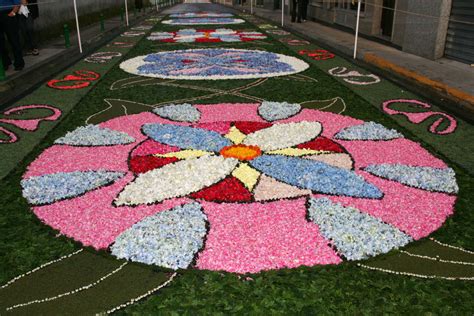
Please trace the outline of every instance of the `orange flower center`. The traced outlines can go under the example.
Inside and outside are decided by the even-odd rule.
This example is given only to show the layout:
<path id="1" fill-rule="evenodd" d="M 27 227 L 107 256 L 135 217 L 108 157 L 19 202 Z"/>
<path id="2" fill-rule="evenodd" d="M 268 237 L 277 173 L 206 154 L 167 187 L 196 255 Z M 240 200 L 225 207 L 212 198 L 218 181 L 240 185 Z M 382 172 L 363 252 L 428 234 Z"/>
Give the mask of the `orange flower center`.
<path id="1" fill-rule="evenodd" d="M 239 160 L 248 161 L 253 159 L 261 155 L 261 151 L 259 147 L 255 146 L 249 146 L 241 144 L 237 145 L 233 145 L 224 147 L 220 152 L 220 154 L 226 158 L 234 158 Z"/>

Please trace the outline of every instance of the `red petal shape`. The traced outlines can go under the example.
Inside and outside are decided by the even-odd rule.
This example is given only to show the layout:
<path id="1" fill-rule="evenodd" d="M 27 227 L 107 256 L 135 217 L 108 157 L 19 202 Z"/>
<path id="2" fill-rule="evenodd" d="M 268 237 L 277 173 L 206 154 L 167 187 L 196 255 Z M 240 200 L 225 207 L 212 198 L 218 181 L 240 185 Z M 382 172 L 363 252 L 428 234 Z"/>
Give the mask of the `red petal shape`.
<path id="1" fill-rule="evenodd" d="M 323 137 L 317 137 L 317 138 L 311 141 L 298 145 L 297 148 L 302 149 L 309 149 L 316 150 L 329 151 L 337 153 L 344 153 L 346 152 L 344 148 L 340 145 L 333 141 L 327 138 Z"/>
<path id="2" fill-rule="evenodd" d="M 150 155 L 148 156 L 138 156 L 131 158 L 129 162 L 130 170 L 136 174 L 144 173 L 154 169 L 159 168 L 168 164 L 178 161 L 179 159 L 172 157 L 158 157 Z"/>
<path id="3" fill-rule="evenodd" d="M 234 125 L 237 128 L 243 133 L 246 134 L 250 134 L 259 130 L 270 127 L 274 124 L 263 122 L 255 122 L 245 121 L 241 121 L 239 122 L 235 122 Z"/>
<path id="4" fill-rule="evenodd" d="M 210 42 L 217 43 L 222 41 L 218 38 L 197 38 L 195 41 L 195 42 L 200 43 L 208 43 Z"/>
<path id="5" fill-rule="evenodd" d="M 252 195 L 245 187 L 241 181 L 234 177 L 229 177 L 213 185 L 190 195 L 196 199 L 201 199 L 209 201 L 220 202 L 252 202 Z"/>

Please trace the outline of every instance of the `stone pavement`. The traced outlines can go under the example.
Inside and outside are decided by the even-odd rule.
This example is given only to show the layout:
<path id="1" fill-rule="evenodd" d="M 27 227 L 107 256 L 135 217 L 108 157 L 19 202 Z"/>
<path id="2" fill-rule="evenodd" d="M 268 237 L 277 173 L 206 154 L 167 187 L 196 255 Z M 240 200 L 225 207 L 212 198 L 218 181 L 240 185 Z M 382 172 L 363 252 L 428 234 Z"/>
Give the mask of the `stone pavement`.
<path id="1" fill-rule="evenodd" d="M 433 100 L 440 106 L 470 121 L 474 120 L 474 67 L 444 58 L 434 61 L 401 51 L 395 48 L 360 37 L 359 39 L 357 59 L 365 64 L 364 66 L 391 78 L 411 90 Z M 332 50 L 349 58 L 353 57 L 354 34 L 343 31 L 315 22 L 309 21 L 302 23 L 291 23 L 289 15 L 285 15 L 284 28 L 315 42 L 321 46 Z M 254 14 L 281 25 L 281 11 L 254 7 Z M 250 6 L 237 6 L 233 7 L 250 13 Z"/>

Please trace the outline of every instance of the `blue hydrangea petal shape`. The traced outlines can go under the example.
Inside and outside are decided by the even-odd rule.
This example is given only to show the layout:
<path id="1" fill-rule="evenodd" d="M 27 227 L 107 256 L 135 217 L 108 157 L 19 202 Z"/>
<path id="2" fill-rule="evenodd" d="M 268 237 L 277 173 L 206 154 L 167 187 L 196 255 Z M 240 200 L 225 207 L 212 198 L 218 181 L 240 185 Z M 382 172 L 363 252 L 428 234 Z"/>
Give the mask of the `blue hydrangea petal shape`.
<path id="1" fill-rule="evenodd" d="M 459 188 L 457 184 L 454 170 L 450 168 L 439 168 L 416 166 L 411 166 L 399 164 L 380 164 L 378 165 L 369 165 L 364 170 L 376 176 L 401 183 L 405 185 L 425 190 L 453 194 L 458 192 Z"/>
<path id="2" fill-rule="evenodd" d="M 190 123 L 199 121 L 201 114 L 193 105 L 185 103 L 186 104 L 172 104 L 162 107 L 154 109 L 153 112 L 158 115 L 164 118 L 179 122 L 188 122 Z"/>
<path id="3" fill-rule="evenodd" d="M 338 252 L 349 260 L 359 260 L 385 253 L 404 246 L 413 240 L 411 237 L 402 232 L 398 229 L 352 207 L 345 207 L 326 198 L 319 199 L 311 198 L 309 201 L 309 206 L 308 211 L 309 219 L 319 226 L 320 233 L 327 239 L 337 248 Z"/>
<path id="4" fill-rule="evenodd" d="M 363 198 L 382 198 L 383 194 L 377 187 L 365 181 L 365 179 L 352 171 L 332 166 L 322 162 L 300 158 L 275 155 L 264 155 L 250 161 L 251 166 L 271 177 L 283 182 L 297 187 L 303 189 L 308 189 L 317 192 L 326 194 L 347 196 Z"/>
<path id="5" fill-rule="evenodd" d="M 98 171 L 81 171 L 62 173 L 64 172 L 27 178 L 21 181 L 21 185 L 23 189 L 23 195 L 31 205 L 41 205 L 50 204 L 62 200 L 76 197 L 90 191 L 112 183 L 123 176 L 125 173 L 100 170 Z"/>
<path id="6" fill-rule="evenodd" d="M 141 221 L 135 224 L 116 238 L 115 242 L 111 247 L 112 254 L 119 258 L 147 264 L 152 264 L 173 269 L 183 269 L 188 267 L 192 262 L 196 253 L 204 246 L 204 239 L 207 232 L 206 227 L 207 218 L 203 212 L 200 204 L 195 202 L 176 207 L 172 209 L 160 212 Z"/>
<path id="7" fill-rule="evenodd" d="M 271 102 L 265 101 L 259 106 L 258 111 L 262 118 L 270 122 L 279 120 L 286 119 L 295 115 L 298 114 L 301 109 L 301 104 L 292 104 L 285 102 Z"/>
<path id="8" fill-rule="evenodd" d="M 191 149 L 208 151 L 219 152 L 223 147 L 232 145 L 231 141 L 225 138 L 216 132 L 193 127 L 181 126 L 166 124 L 145 124 L 143 127 L 143 133 L 156 141 L 171 146 L 175 146 L 184 149 Z"/>
<path id="9" fill-rule="evenodd" d="M 382 125 L 374 122 L 365 122 L 364 124 L 349 127 L 342 130 L 335 136 L 336 139 L 345 140 L 390 140 L 404 137 L 402 134 L 393 129 L 388 129 Z"/>
<path id="10" fill-rule="evenodd" d="M 55 144 L 67 145 L 76 146 L 105 146 L 118 145 L 129 144 L 135 142 L 135 139 L 129 135 L 123 132 L 115 131 L 107 128 L 103 128 L 96 125 L 85 125 L 87 126 L 80 127 L 71 132 L 67 133 L 64 137 L 60 138 L 55 141 Z"/>

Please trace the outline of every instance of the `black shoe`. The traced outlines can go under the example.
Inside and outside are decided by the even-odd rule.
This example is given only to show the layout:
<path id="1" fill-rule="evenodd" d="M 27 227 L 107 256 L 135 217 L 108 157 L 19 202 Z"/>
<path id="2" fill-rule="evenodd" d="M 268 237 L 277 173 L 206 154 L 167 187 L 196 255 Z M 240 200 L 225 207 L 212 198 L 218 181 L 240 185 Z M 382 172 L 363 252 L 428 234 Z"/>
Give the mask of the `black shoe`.
<path id="1" fill-rule="evenodd" d="M 24 69 L 24 65 L 22 66 L 18 66 L 14 67 L 14 70 L 17 71 L 22 71 Z"/>

